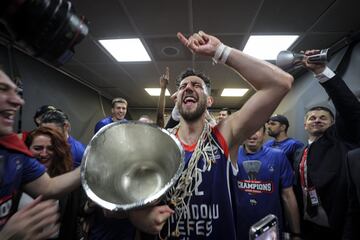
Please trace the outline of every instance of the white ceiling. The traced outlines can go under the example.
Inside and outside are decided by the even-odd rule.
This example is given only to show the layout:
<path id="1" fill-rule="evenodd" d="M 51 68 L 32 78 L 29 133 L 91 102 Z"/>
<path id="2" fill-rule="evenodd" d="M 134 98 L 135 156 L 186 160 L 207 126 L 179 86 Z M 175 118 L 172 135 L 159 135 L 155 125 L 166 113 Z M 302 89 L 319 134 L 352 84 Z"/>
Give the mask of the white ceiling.
<path id="1" fill-rule="evenodd" d="M 291 46 L 291 50 L 319 49 L 328 48 L 352 32 L 358 31 L 360 27 L 359 3 L 355 0 L 246 0 L 151 0 L 104 0 L 98 1 L 72 0 L 78 15 L 84 15 L 89 22 L 90 33 L 76 48 L 76 53 L 73 59 L 62 68 L 68 72 L 97 89 L 101 94 L 110 99 L 114 97 L 124 97 L 128 100 L 130 108 L 157 108 L 157 97 L 151 97 L 145 92 L 144 87 L 159 87 L 159 76 L 164 73 L 166 67 L 170 67 L 170 80 L 169 89 L 172 94 L 176 90 L 175 81 L 178 74 L 190 66 L 203 72 L 211 78 L 212 82 L 213 94 L 215 98 L 215 108 L 239 108 L 243 103 L 253 92 L 251 91 L 242 98 L 225 98 L 219 96 L 224 87 L 248 87 L 241 77 L 226 67 L 220 65 L 212 66 L 210 59 L 194 56 L 180 44 L 176 37 L 177 32 L 182 32 L 187 36 L 196 31 L 202 30 L 218 37 L 226 44 L 242 50 L 250 34 L 297 34 L 301 37 Z M 151 57 L 152 62 L 130 63 L 118 63 L 99 45 L 98 40 L 108 38 L 140 38 Z M 166 55 L 166 50 L 179 53 L 173 55 Z M 167 108 L 173 105 L 167 97 Z"/>

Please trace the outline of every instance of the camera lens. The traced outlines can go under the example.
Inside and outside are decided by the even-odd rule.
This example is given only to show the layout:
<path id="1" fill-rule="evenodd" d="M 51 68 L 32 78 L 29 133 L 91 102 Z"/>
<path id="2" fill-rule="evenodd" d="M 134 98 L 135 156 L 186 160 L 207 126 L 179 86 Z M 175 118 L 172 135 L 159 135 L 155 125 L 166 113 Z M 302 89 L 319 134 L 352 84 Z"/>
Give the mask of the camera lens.
<path id="1" fill-rule="evenodd" d="M 16 38 L 16 40 L 22 40 L 29 46 L 36 56 L 40 57 L 56 65 L 62 65 L 72 57 L 74 53 L 74 46 L 80 42 L 88 33 L 88 28 L 83 19 L 78 17 L 74 12 L 71 2 L 64 0 L 4 0 L 0 5 L 0 16 L 8 27 L 8 29 Z"/>

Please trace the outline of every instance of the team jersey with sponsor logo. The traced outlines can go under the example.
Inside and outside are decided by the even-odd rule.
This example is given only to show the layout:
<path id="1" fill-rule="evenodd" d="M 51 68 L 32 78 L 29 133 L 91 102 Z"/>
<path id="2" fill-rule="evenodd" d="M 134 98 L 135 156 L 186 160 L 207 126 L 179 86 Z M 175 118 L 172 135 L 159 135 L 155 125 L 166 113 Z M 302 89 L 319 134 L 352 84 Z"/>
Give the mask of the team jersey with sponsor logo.
<path id="1" fill-rule="evenodd" d="M 184 214 L 180 219 L 178 227 L 180 234 L 180 239 L 228 239 L 226 240 L 236 239 L 235 222 L 232 207 L 231 199 L 232 189 L 230 185 L 231 164 L 227 157 L 228 155 L 228 147 L 223 137 L 215 126 L 211 133 L 216 144 L 207 140 L 204 151 L 213 152 L 207 155 L 211 156 L 213 163 L 210 168 L 204 169 L 204 156 L 199 159 L 196 169 L 196 174 L 197 181 L 192 180 L 195 185 L 195 189 L 193 193 L 187 209 Z M 193 153 L 195 146 L 190 146 L 182 144 L 185 150 L 185 167 L 188 167 L 189 160 Z M 170 219 L 171 224 L 170 229 L 175 229 L 176 215 L 174 214 Z"/>
<path id="2" fill-rule="evenodd" d="M 17 205 L 14 201 L 15 197 L 22 185 L 30 182 L 40 177 L 46 171 L 44 167 L 35 159 L 28 157 L 21 153 L 18 153 L 14 151 L 10 151 L 0 146 L 0 172 L 1 170 L 0 178 L 0 230 L 1 230 L 11 215 L 16 211 Z"/>
<path id="3" fill-rule="evenodd" d="M 252 225 L 270 213 L 275 215 L 278 217 L 281 229 L 282 224 L 281 191 L 283 188 L 287 188 L 293 186 L 293 174 L 292 169 L 284 153 L 280 150 L 266 147 L 262 147 L 259 151 L 253 154 L 246 153 L 243 147 L 240 147 L 238 153 L 238 166 L 239 170 L 236 179 L 236 193 L 235 195 L 237 220 L 237 229 L 238 239 L 249 239 L 249 230 Z"/>

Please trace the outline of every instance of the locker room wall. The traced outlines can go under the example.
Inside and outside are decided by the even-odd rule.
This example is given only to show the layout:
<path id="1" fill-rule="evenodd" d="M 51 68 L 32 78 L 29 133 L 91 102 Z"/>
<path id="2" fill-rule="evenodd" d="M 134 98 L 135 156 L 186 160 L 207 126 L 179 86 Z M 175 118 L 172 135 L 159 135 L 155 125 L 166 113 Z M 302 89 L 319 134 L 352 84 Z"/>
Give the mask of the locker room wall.
<path id="1" fill-rule="evenodd" d="M 37 108 L 42 105 L 49 104 L 59 108 L 68 114 L 72 128 L 70 134 L 85 144 L 87 144 L 93 135 L 93 130 L 96 122 L 104 116 L 101 106 L 102 101 L 106 115 L 110 113 L 111 105 L 110 100 L 102 97 L 94 90 L 54 69 L 14 49 L 13 56 L 21 77 L 23 84 L 25 104 L 23 108 L 22 119 L 22 130 L 32 130 L 35 126 L 32 118 Z M 9 57 L 7 48 L 0 44 L 0 64 L 5 71 L 9 74 Z M 17 131 L 17 121 L 14 129 Z"/>

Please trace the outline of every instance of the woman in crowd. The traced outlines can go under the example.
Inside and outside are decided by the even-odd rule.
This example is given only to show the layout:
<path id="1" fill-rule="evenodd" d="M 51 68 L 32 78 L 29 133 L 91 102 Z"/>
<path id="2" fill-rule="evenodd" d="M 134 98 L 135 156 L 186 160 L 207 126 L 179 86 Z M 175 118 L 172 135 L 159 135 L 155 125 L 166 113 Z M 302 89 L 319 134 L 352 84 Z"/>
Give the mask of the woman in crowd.
<path id="1" fill-rule="evenodd" d="M 40 127 L 30 132 L 25 141 L 25 142 L 29 149 L 33 154 L 35 158 L 47 168 L 47 173 L 52 177 L 71 171 L 73 167 L 70 148 L 62 134 L 52 129 L 44 127 Z M 78 189 L 65 196 L 59 200 L 60 220 L 60 231 L 51 239 L 67 239 L 72 240 L 79 239 L 79 213 L 81 200 L 80 189 Z M 26 197 L 23 196 L 19 206 L 24 205 L 23 201 Z"/>

